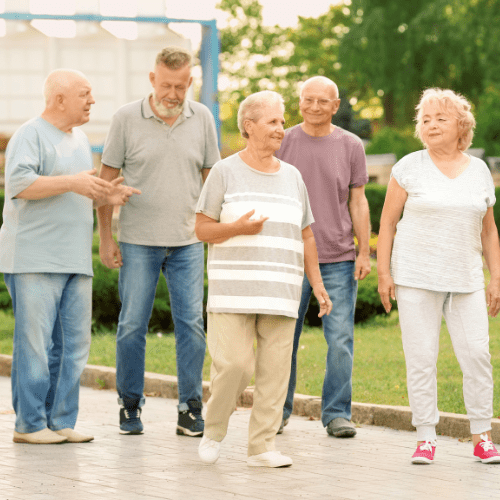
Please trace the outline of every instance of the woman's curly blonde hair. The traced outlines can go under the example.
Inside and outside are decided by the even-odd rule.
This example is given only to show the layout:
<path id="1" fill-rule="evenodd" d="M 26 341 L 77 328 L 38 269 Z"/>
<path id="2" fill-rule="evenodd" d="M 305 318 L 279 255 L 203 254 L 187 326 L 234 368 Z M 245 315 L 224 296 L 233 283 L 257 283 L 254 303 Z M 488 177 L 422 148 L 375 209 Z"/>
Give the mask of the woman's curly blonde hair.
<path id="1" fill-rule="evenodd" d="M 423 110 L 425 105 L 430 102 L 436 102 L 446 110 L 457 118 L 459 131 L 458 149 L 464 151 L 468 149 L 472 141 L 474 130 L 476 124 L 475 119 L 471 111 L 471 105 L 465 97 L 448 89 L 430 88 L 423 91 L 420 101 L 416 107 L 417 113 L 415 120 L 416 124 L 415 136 L 421 140 L 423 144 L 427 147 L 422 137 L 423 115 Z"/>

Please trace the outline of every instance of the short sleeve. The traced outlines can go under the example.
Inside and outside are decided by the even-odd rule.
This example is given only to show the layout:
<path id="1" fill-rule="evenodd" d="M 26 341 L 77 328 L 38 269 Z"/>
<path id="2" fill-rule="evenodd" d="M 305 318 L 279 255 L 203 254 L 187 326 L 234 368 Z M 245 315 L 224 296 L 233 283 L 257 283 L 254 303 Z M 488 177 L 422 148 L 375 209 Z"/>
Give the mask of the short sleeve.
<path id="1" fill-rule="evenodd" d="M 350 188 L 354 188 L 362 186 L 368 183 L 368 175 L 366 163 L 366 157 L 363 145 L 361 141 L 353 138 L 352 140 L 353 148 L 351 156 L 351 171 Z"/>
<path id="2" fill-rule="evenodd" d="M 110 167 L 119 169 L 123 168 L 125 161 L 125 139 L 123 119 L 119 112 L 113 116 L 103 150 L 102 159 L 103 164 Z"/>
<path id="3" fill-rule="evenodd" d="M 400 187 L 401 187 L 407 191 L 407 168 L 406 162 L 402 159 L 396 163 L 393 167 L 391 172 L 391 176 L 396 180 Z"/>
<path id="4" fill-rule="evenodd" d="M 487 194 L 486 201 L 487 207 L 489 208 L 494 206 L 496 201 L 495 191 L 495 187 L 493 179 L 491 173 L 487 167 L 485 166 L 486 188 L 486 196 Z"/>
<path id="5" fill-rule="evenodd" d="M 219 163 L 216 163 L 209 174 L 205 182 L 200 195 L 196 209 L 196 213 L 201 213 L 219 222 L 226 189 L 221 169 L 217 167 Z"/>
<path id="6" fill-rule="evenodd" d="M 214 164 L 220 161 L 220 155 L 218 147 L 218 142 L 216 128 L 214 118 L 210 111 L 207 111 L 208 116 L 206 120 L 205 134 L 206 136 L 206 143 L 204 163 L 202 168 L 212 168 Z"/>
<path id="7" fill-rule="evenodd" d="M 6 154 L 6 165 L 5 178 L 7 189 L 7 196 L 14 198 L 37 180 L 43 173 L 39 138 L 37 132 L 33 127 L 27 126 L 17 132 L 9 142 Z"/>
<path id="8" fill-rule="evenodd" d="M 300 191 L 301 199 L 303 210 L 302 225 L 301 229 L 303 230 L 314 222 L 315 222 L 310 205 L 308 193 L 305 184 L 301 178 L 300 180 L 301 184 Z"/>

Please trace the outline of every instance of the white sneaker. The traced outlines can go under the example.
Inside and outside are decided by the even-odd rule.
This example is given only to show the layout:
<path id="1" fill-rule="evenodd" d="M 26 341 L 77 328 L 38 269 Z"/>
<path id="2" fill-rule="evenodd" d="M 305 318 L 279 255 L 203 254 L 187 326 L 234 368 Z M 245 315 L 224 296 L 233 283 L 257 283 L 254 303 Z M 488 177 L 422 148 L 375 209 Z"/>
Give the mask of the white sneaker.
<path id="1" fill-rule="evenodd" d="M 221 443 L 216 441 L 212 440 L 205 436 L 203 436 L 198 449 L 198 453 L 200 458 L 204 463 L 209 464 L 213 464 L 219 459 Z"/>
<path id="2" fill-rule="evenodd" d="M 255 467 L 269 467 L 274 468 L 287 467 L 291 466 L 293 462 L 291 458 L 283 455 L 277 451 L 270 451 L 260 454 L 251 456 L 247 458 L 247 465 Z"/>

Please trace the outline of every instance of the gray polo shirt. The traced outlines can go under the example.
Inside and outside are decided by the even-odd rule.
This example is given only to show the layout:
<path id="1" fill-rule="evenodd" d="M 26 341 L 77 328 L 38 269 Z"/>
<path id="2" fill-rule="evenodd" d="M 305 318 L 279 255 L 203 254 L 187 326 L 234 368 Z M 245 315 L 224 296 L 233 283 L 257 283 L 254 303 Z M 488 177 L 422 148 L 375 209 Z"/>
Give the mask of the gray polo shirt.
<path id="1" fill-rule="evenodd" d="M 142 194 L 131 198 L 128 204 L 122 207 L 120 212 L 118 238 L 121 242 L 154 246 L 179 246 L 191 244 L 198 241 L 194 233 L 195 210 L 202 186 L 201 169 L 210 168 L 220 159 L 214 119 L 207 107 L 200 103 L 186 100 L 184 110 L 171 127 L 153 114 L 148 97 L 131 103 L 120 108 L 113 117 L 102 155 L 102 164 L 121 170 L 126 184 L 140 189 Z"/>

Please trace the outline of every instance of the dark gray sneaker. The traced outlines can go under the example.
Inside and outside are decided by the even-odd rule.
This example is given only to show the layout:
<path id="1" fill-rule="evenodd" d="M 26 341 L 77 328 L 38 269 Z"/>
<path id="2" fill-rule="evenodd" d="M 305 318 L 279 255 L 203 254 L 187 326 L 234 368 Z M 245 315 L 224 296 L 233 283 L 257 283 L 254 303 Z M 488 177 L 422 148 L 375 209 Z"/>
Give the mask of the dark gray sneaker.
<path id="1" fill-rule="evenodd" d="M 143 425 L 141 421 L 141 408 L 139 407 L 140 399 L 133 399 L 123 398 L 123 403 L 120 409 L 119 415 L 120 421 L 120 434 L 129 435 L 143 434 Z"/>
<path id="2" fill-rule="evenodd" d="M 284 430 L 284 428 L 289 422 L 289 418 L 285 419 L 283 418 L 279 429 L 277 433 L 278 434 L 282 434 Z"/>
<path id="3" fill-rule="evenodd" d="M 202 401 L 190 400 L 187 402 L 188 408 L 187 410 L 178 412 L 178 422 L 176 431 L 177 435 L 184 435 L 192 437 L 202 437 L 204 430 L 204 421 L 202 417 Z"/>
<path id="4" fill-rule="evenodd" d="M 327 433 L 332 436 L 339 438 L 345 438 L 354 437 L 356 434 L 356 430 L 354 424 L 350 421 L 344 418 L 339 417 L 334 419 L 328 423 L 326 427 Z"/>

